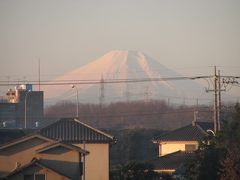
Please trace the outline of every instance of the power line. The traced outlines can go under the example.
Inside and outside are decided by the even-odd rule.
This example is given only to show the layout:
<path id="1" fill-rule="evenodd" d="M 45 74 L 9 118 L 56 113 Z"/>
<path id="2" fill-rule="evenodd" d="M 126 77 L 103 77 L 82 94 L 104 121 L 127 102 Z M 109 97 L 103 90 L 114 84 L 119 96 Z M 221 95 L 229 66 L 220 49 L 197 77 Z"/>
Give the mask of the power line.
<path id="1" fill-rule="evenodd" d="M 74 83 L 75 84 L 91 84 L 110 83 L 133 83 L 140 82 L 159 81 L 165 81 L 184 80 L 193 80 L 205 78 L 210 78 L 213 76 L 195 76 L 189 77 L 184 76 L 180 77 L 175 77 L 157 78 L 148 78 L 130 79 L 105 79 L 103 83 L 101 80 L 49 80 L 41 81 L 41 85 L 69 85 Z M 9 82 L 4 81 L 0 81 L 0 86 L 6 86 L 10 85 L 14 86 L 19 85 L 19 82 L 17 81 L 7 81 Z M 29 81 L 27 82 L 33 85 L 38 85 L 38 81 Z"/>

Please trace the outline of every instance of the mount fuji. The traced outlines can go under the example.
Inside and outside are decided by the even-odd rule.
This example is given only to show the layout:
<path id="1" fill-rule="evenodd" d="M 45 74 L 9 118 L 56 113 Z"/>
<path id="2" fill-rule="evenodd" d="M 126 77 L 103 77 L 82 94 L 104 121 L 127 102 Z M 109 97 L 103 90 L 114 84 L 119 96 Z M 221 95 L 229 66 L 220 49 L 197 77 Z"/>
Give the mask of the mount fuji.
<path id="1" fill-rule="evenodd" d="M 182 75 L 168 68 L 149 56 L 139 51 L 131 51 L 115 50 L 107 53 L 101 57 L 90 63 L 65 74 L 54 80 L 57 81 L 75 81 L 79 80 L 84 81 L 93 81 L 93 80 L 105 82 L 112 80 L 145 79 L 177 77 L 181 77 Z M 204 91 L 204 88 L 196 82 L 191 80 L 174 80 L 170 81 L 154 81 L 125 83 L 127 82 L 117 83 L 75 84 L 77 88 L 79 96 L 79 102 L 86 103 L 98 103 L 99 101 L 108 103 L 111 102 L 135 100 L 166 99 L 171 97 L 180 98 L 188 98 L 186 97 L 196 98 L 201 97 Z M 76 91 L 69 85 L 63 85 L 61 86 L 49 86 L 44 89 L 46 98 L 52 98 L 70 100 L 76 99 Z"/>

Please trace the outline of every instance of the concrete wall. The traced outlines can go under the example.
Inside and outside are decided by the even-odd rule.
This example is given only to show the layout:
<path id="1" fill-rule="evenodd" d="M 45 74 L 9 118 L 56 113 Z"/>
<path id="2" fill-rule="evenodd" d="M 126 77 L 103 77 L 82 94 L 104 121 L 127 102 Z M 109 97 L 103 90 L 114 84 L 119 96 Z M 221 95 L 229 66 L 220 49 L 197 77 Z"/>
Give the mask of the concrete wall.
<path id="1" fill-rule="evenodd" d="M 109 144 L 86 144 L 85 147 L 86 150 L 90 152 L 90 154 L 86 156 L 86 167 L 85 171 L 86 173 L 86 180 L 109 180 Z M 83 148 L 83 144 L 74 144 L 76 145 L 82 148 Z"/>
<path id="2" fill-rule="evenodd" d="M 17 105 L 16 113 L 18 124 L 20 127 L 24 127 L 25 115 L 25 98 L 26 100 L 26 114 L 27 126 L 28 128 L 33 127 L 35 127 L 35 123 L 37 120 L 40 124 L 42 122 L 44 113 L 43 103 L 43 99 L 44 95 L 43 96 L 43 91 L 33 91 L 26 93 L 28 92 L 24 91 L 19 91 L 19 97 Z M 26 96 L 27 93 L 27 97 Z"/>
<path id="3" fill-rule="evenodd" d="M 175 152 L 181 150 L 181 151 L 185 151 L 186 150 L 185 147 L 186 144 L 195 145 L 196 145 L 197 148 L 198 146 L 198 142 L 196 141 L 181 141 L 183 142 L 179 141 L 172 141 L 170 142 L 161 142 L 159 145 L 159 156 L 161 156 Z"/>

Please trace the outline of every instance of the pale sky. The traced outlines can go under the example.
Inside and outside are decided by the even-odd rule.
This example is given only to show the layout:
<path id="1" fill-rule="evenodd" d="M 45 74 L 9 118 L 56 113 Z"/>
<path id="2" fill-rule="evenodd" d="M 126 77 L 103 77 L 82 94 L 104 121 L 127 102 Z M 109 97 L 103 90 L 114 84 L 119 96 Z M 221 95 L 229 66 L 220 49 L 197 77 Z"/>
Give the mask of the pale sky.
<path id="1" fill-rule="evenodd" d="M 120 1 L 114 0 L 5 0 L 0 0 L 0 80 L 25 80 L 38 80 L 38 58 L 41 62 L 41 79 L 51 79 L 77 68 L 90 62 L 110 51 L 115 49 L 126 50 L 139 50 L 158 60 L 164 65 L 177 71 L 194 75 L 196 74 L 209 75 L 213 70 L 213 65 L 217 65 L 223 74 L 240 76 L 240 0 L 234 0 L 122 0 Z"/>

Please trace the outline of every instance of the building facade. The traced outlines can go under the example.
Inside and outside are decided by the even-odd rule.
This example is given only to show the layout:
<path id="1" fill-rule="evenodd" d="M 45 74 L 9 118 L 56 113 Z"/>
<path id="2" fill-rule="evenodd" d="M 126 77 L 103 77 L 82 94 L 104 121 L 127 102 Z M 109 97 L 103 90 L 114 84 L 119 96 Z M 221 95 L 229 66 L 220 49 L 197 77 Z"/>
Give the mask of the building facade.
<path id="1" fill-rule="evenodd" d="M 209 136 L 208 131 L 213 129 L 213 124 L 208 122 L 193 122 L 193 123 L 189 125 L 175 130 L 169 133 L 163 135 L 154 139 L 153 142 L 154 143 L 158 145 L 159 149 L 158 157 L 152 160 L 150 163 L 154 165 L 154 168 L 156 172 L 165 173 L 174 173 L 178 167 L 179 167 L 189 159 L 192 157 L 194 151 L 198 149 L 199 143 Z"/>
<path id="2" fill-rule="evenodd" d="M 67 118 L 59 120 L 58 122 L 41 129 L 40 133 L 44 136 L 56 140 L 60 140 L 74 145 L 90 152 L 90 153 L 84 160 L 85 164 L 84 169 L 84 175 L 86 180 L 109 180 L 110 164 L 110 159 L 109 155 L 110 148 L 115 142 L 115 138 L 112 136 L 88 125 L 82 122 L 77 119 L 71 118 Z"/>
<path id="3" fill-rule="evenodd" d="M 0 146 L 0 174 L 2 179 L 35 180 L 37 175 L 37 179 L 46 180 L 59 180 L 66 179 L 77 180 L 81 179 L 82 175 L 82 157 L 90 153 L 78 147 L 61 142 L 55 141 L 45 137 L 39 134 L 34 134 L 29 136 L 21 138 L 13 142 Z"/>
<path id="4" fill-rule="evenodd" d="M 64 118 L 54 123 L 35 132 L 34 134 L 25 136 L 8 143 L 0 145 L 0 174 L 3 178 L 12 179 L 19 178 L 20 180 L 28 178 L 32 179 L 41 173 L 41 177 L 36 177 L 46 180 L 56 180 L 61 179 L 82 180 L 109 180 L 110 163 L 109 152 L 111 146 L 116 142 L 114 137 L 104 132 L 90 126 L 74 118 Z"/>
<path id="5" fill-rule="evenodd" d="M 27 84 L 28 85 L 23 85 L 17 86 L 14 90 L 10 89 L 8 91 L 6 94 L 6 101 L 0 103 L 0 127 L 21 127 L 32 128 L 34 127 L 42 121 L 44 117 L 43 91 L 32 91 L 32 86 Z"/>

